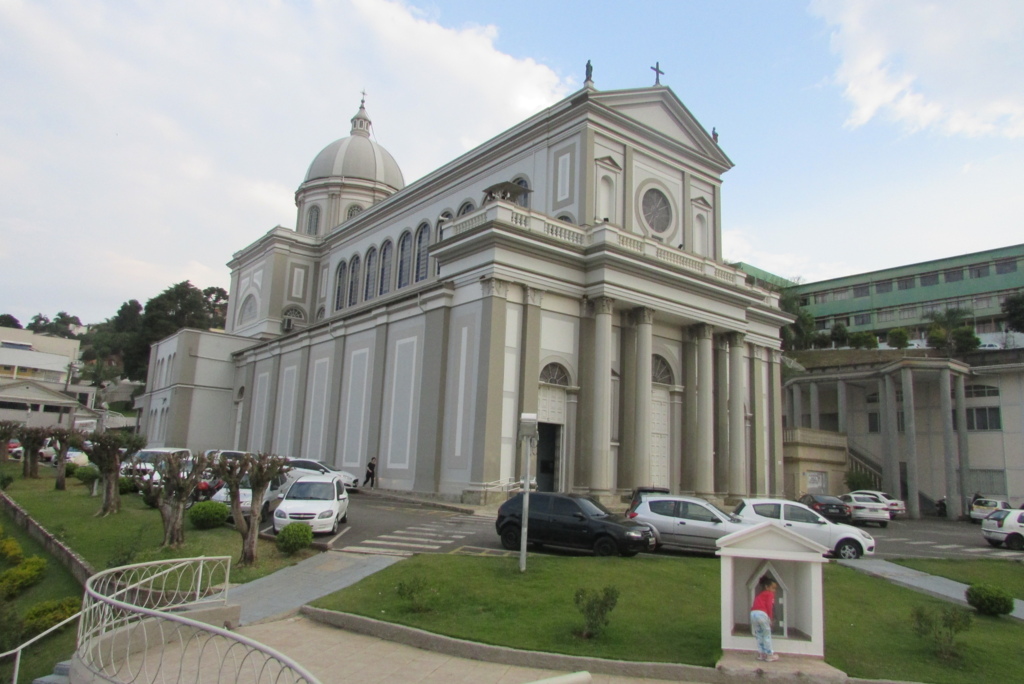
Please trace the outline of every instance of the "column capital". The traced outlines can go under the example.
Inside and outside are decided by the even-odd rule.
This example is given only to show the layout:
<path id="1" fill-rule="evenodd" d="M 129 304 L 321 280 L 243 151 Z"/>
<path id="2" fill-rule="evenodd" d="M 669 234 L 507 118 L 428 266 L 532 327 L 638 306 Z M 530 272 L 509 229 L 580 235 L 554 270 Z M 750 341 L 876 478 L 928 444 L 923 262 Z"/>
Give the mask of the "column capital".
<path id="1" fill-rule="evenodd" d="M 534 306 L 541 306 L 546 291 L 524 285 L 523 286 L 524 299 L 526 304 Z"/>
<path id="2" fill-rule="evenodd" d="M 689 332 L 692 339 L 711 339 L 713 335 L 713 327 L 708 324 L 696 324 L 689 327 Z"/>
<path id="3" fill-rule="evenodd" d="M 480 281 L 483 295 L 484 297 L 492 296 L 502 298 L 507 298 L 508 288 L 509 282 L 496 278 L 485 278 Z"/>
<path id="4" fill-rule="evenodd" d="M 595 315 L 606 314 L 612 314 L 614 310 L 614 306 L 615 300 L 611 298 L 600 296 L 602 297 L 597 297 L 590 300 Z"/>
<path id="5" fill-rule="evenodd" d="M 745 333 L 739 332 L 734 332 L 727 335 L 730 347 L 740 346 L 744 345 L 746 341 L 746 337 Z"/>
<path id="6" fill-rule="evenodd" d="M 653 324 L 655 310 L 647 307 L 637 307 L 632 310 L 633 320 L 636 325 L 649 325 Z"/>
<path id="7" fill-rule="evenodd" d="M 780 364 L 782 359 L 782 354 L 781 350 L 772 349 L 770 352 L 770 359 L 771 363 Z"/>

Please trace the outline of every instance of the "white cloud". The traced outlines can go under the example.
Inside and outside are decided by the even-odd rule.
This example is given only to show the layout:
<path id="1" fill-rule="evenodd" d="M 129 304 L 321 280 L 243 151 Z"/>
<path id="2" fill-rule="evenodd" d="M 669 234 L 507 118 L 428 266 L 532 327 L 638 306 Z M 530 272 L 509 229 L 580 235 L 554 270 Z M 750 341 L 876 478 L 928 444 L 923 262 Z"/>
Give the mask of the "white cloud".
<path id="1" fill-rule="evenodd" d="M 498 31 L 494 26 L 445 26 L 403 2 L 360 0 L 301 3 L 215 0 L 147 1 L 134 3 L 0 0 L 0 150 L 0 293 L 0 310 L 26 319 L 38 311 L 67 310 L 90 322 L 113 315 L 122 301 L 133 298 L 145 301 L 179 279 L 190 278 L 198 285 L 226 285 L 230 255 L 274 226 L 294 224 L 294 193 L 315 153 L 333 140 L 347 135 L 363 88 L 377 139 L 394 155 L 409 182 L 562 97 L 570 86 L 548 67 L 504 54 L 493 45 Z"/>
<path id="2" fill-rule="evenodd" d="M 971 0 L 947 0 L 940 2 L 925 0 L 844 0 L 813 0 L 810 8 L 832 26 L 831 45 L 841 62 L 833 78 L 853 108 L 846 124 L 852 127 L 862 126 L 876 117 L 898 122 L 910 131 L 933 130 L 946 135 L 974 137 L 979 136 L 1024 137 L 1024 90 L 1018 85 L 1024 81 L 1024 4 L 1016 0 L 988 0 L 982 4 Z"/>

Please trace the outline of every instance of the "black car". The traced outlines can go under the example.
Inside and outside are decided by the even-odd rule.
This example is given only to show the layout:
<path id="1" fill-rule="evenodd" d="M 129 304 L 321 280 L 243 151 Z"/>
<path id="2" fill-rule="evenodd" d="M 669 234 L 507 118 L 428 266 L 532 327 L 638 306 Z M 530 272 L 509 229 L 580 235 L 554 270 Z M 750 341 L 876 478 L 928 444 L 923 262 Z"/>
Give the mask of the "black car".
<path id="1" fill-rule="evenodd" d="M 631 557 L 642 551 L 655 549 L 655 538 L 648 526 L 633 521 L 620 514 L 612 513 L 599 502 L 589 497 L 579 495 L 548 493 L 531 493 L 529 503 L 528 542 L 535 544 L 592 549 L 596 555 L 605 556 L 620 554 Z M 509 550 L 520 549 L 523 494 L 521 493 L 507 501 L 499 508 L 496 525 L 503 547 Z"/>
<path id="2" fill-rule="evenodd" d="M 806 494 L 798 499 L 799 502 L 804 504 L 820 514 L 830 521 L 839 523 L 852 524 L 852 512 L 849 506 L 837 497 L 828 495 Z"/>

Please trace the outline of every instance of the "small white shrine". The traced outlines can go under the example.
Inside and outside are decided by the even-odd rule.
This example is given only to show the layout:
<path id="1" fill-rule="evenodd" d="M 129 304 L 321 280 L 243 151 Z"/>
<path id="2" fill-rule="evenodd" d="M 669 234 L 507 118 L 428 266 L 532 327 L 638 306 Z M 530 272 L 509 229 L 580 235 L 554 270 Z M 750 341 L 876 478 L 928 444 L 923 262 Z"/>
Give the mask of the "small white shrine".
<path id="1" fill-rule="evenodd" d="M 756 642 L 751 634 L 749 614 L 760 578 L 768 574 L 778 583 L 773 624 L 773 647 L 776 653 L 824 658 L 824 619 L 822 566 L 829 561 L 823 556 L 829 549 L 773 522 L 765 522 L 722 537 L 717 542 L 721 559 L 721 642 L 723 651 L 756 651 Z"/>

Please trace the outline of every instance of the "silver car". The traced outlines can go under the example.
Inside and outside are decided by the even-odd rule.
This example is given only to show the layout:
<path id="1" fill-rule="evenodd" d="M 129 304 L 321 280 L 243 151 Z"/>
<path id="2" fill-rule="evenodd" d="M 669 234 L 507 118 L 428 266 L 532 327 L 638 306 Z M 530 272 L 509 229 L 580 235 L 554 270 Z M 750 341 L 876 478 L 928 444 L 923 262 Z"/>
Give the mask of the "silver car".
<path id="1" fill-rule="evenodd" d="M 707 500 L 697 497 L 655 493 L 643 495 L 631 505 L 626 514 L 630 519 L 647 524 L 653 530 L 657 547 L 668 546 L 707 552 L 716 552 L 716 539 L 750 525 L 718 509 Z"/>

